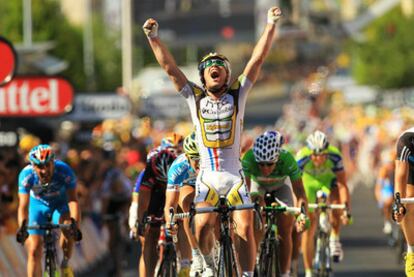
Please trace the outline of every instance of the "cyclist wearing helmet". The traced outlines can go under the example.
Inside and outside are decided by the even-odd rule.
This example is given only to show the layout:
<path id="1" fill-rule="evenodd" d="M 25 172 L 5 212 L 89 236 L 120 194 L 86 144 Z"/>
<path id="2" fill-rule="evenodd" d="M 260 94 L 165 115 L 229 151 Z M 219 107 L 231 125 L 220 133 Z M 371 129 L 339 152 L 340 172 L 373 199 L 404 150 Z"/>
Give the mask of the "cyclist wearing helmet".
<path id="1" fill-rule="evenodd" d="M 401 198 L 410 198 L 414 197 L 414 161 L 413 157 L 414 151 L 414 128 L 412 127 L 401 133 L 397 141 L 396 148 L 397 156 L 395 162 L 395 193 L 400 193 Z M 410 277 L 414 276 L 414 218 L 413 205 L 401 205 L 400 207 L 396 206 L 393 210 L 393 219 L 400 223 L 403 231 L 407 246 L 407 251 L 405 259 L 405 270 L 406 276 Z"/>
<path id="2" fill-rule="evenodd" d="M 257 137 L 254 143 L 253 148 L 247 151 L 242 160 L 243 168 L 247 183 L 250 187 L 250 193 L 253 199 L 258 200 L 261 205 L 265 204 L 263 195 L 267 192 L 275 192 L 275 196 L 290 207 L 294 205 L 292 190 L 298 200 L 297 205 L 301 206 L 303 202 L 306 208 L 307 201 L 304 190 L 301 176 L 301 172 L 292 154 L 282 148 L 284 141 L 283 137 L 278 131 L 267 131 Z M 294 217 L 289 214 L 279 214 L 277 220 L 278 228 L 281 238 L 281 252 L 280 256 L 281 260 L 281 270 L 282 276 L 290 276 L 290 271 L 292 252 L 292 233 L 294 222 Z M 256 243 L 258 246 L 264 234 L 262 230 L 256 230 Z M 305 220 L 302 216 L 299 221 L 296 228 L 300 231 L 304 230 Z"/>
<path id="3" fill-rule="evenodd" d="M 167 149 L 160 150 L 155 147 L 147 156 L 146 166 L 143 172 L 138 177 L 132 196 L 132 201 L 129 212 L 129 225 L 131 232 L 131 236 L 135 239 L 139 238 L 141 242 L 141 255 L 139 263 L 139 276 L 153 276 L 158 256 L 156 247 L 160 232 L 160 224 L 155 224 L 148 226 L 142 226 L 145 215 L 158 217 L 162 217 L 165 203 L 165 196 L 167 181 L 167 175 L 169 169 L 176 157 L 175 153 Z"/>
<path id="4" fill-rule="evenodd" d="M 345 203 L 350 210 L 350 197 L 346 181 L 341 152 L 335 147 L 329 144 L 327 137 L 323 132 L 317 130 L 306 138 L 307 146 L 298 151 L 296 158 L 299 166 L 302 170 L 303 174 L 302 178 L 309 203 L 316 203 L 316 197 L 317 191 L 321 190 L 329 194 L 329 202 L 333 204 L 336 203 Z M 317 218 L 314 212 L 310 210 L 309 215 L 311 226 L 303 235 L 302 240 L 302 250 L 304 258 L 304 264 L 306 272 L 306 276 L 312 276 L 312 264 L 314 249 L 314 237 L 317 225 Z M 344 224 L 348 224 L 348 219 L 349 211 L 334 210 L 332 213 L 332 231 L 330 237 L 331 256 L 336 256 L 340 261 L 343 257 L 343 252 L 341 244 L 339 241 L 340 221 Z"/>
<path id="5" fill-rule="evenodd" d="M 276 32 L 276 23 L 281 16 L 281 10 L 275 6 L 268 10 L 266 26 L 253 51 L 252 55 L 243 72 L 239 77 L 232 81 L 230 65 L 227 58 L 217 53 L 210 53 L 202 59 L 198 67 L 203 87 L 198 86 L 189 80 L 179 68 L 167 47 L 163 44 L 158 36 L 158 22 L 151 18 L 144 23 L 143 28 L 155 56 L 160 65 L 167 73 L 177 90 L 186 100 L 189 106 L 193 122 L 196 128 L 196 134 L 200 155 L 200 172 L 197 177 L 195 202 L 198 207 L 216 205 L 218 201 L 218 194 L 227 195 L 234 192 L 239 196 L 229 204 L 234 205 L 251 202 L 246 187 L 240 161 L 240 139 L 245 107 L 248 93 L 258 77 L 262 66 L 271 48 Z M 240 263 L 244 276 L 252 276 L 255 262 L 255 249 L 252 224 L 253 213 L 250 209 L 241 211 L 234 211 L 232 215 L 237 227 L 235 233 L 239 238 Z M 196 236 L 200 244 L 200 249 L 205 260 L 206 268 L 203 273 L 204 276 L 214 276 L 214 266 L 211 254 L 214 238 L 211 231 L 217 215 L 211 213 L 196 215 L 195 220 Z M 216 196 L 213 201 L 207 201 L 208 191 L 216 192 Z"/>
<path id="6" fill-rule="evenodd" d="M 199 168 L 198 164 L 199 160 L 199 153 L 195 133 L 193 132 L 185 137 L 183 145 L 184 153 L 177 157 L 170 168 L 168 174 L 168 180 L 166 198 L 166 202 L 164 210 L 164 214 L 167 224 L 167 228 L 174 231 L 173 226 L 169 226 L 168 223 L 170 219 L 169 209 L 172 207 L 176 208 L 177 204 L 178 203 L 182 211 L 188 212 L 192 203 L 194 200 L 195 184 L 196 178 Z M 189 219 L 184 219 L 183 225 L 185 233 L 187 236 L 189 244 L 192 250 L 188 256 L 194 260 L 191 264 L 190 277 L 200 275 L 203 269 L 203 260 L 200 253 L 197 242 L 189 224 Z M 181 230 L 179 230 L 179 236 Z"/>
<path id="7" fill-rule="evenodd" d="M 16 237 L 17 241 L 23 243 L 28 235 L 27 243 L 28 259 L 27 270 L 28 276 L 41 276 L 42 268 L 41 262 L 44 230 L 30 230 L 26 231 L 25 226 L 46 224 L 49 216 L 51 216 L 54 223 L 72 224 L 72 219 L 79 223 L 80 215 L 76 191 L 76 178 L 72 169 L 65 163 L 59 160 L 55 160 L 55 155 L 51 147 L 46 144 L 40 144 L 31 149 L 28 158 L 30 162 L 19 174 L 19 188 L 18 195 L 19 199 L 18 216 L 19 229 Z M 63 276 L 73 276 L 72 268 L 68 267 L 68 262 L 72 254 L 73 244 L 73 231 L 79 232 L 79 230 L 63 230 L 60 242 L 63 252 L 63 259 L 61 265 Z"/>

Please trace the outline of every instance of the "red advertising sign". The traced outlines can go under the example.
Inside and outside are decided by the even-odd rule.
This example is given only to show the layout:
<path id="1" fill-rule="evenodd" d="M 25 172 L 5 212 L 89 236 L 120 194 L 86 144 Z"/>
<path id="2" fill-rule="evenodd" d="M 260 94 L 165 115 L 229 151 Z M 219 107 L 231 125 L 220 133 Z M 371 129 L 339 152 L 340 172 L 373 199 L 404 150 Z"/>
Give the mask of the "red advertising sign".
<path id="1" fill-rule="evenodd" d="M 54 116 L 63 114 L 71 110 L 73 99 L 73 89 L 70 83 L 64 79 L 59 77 L 16 77 L 10 83 L 5 86 L 0 88 L 0 116 Z"/>
<path id="2" fill-rule="evenodd" d="M 4 38 L 0 36 L 0 86 L 4 85 L 10 81 L 14 76 L 16 69 L 17 65 L 16 58 L 16 53 L 11 43 L 9 42 Z"/>

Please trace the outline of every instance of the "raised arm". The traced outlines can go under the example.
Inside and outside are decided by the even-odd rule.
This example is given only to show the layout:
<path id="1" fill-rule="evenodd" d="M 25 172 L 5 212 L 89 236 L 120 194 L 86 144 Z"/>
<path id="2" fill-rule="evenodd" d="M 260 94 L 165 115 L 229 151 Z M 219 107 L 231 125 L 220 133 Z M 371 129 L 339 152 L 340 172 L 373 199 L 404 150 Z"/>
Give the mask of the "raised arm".
<path id="1" fill-rule="evenodd" d="M 251 57 L 245 68 L 243 73 L 250 81 L 254 83 L 257 79 L 259 75 L 262 66 L 270 50 L 273 43 L 276 31 L 276 23 L 282 15 L 281 10 L 277 7 L 273 7 L 268 10 L 267 19 L 267 24 L 264 31 L 262 35 L 258 41 L 254 49 Z"/>
<path id="2" fill-rule="evenodd" d="M 181 91 L 181 90 L 186 84 L 188 82 L 186 77 L 182 71 L 178 67 L 175 60 L 166 46 L 163 44 L 158 36 L 158 25 L 157 21 L 151 18 L 144 23 L 143 28 L 144 31 L 147 36 L 150 45 L 157 60 L 160 65 L 164 70 L 172 81 L 177 91 Z"/>

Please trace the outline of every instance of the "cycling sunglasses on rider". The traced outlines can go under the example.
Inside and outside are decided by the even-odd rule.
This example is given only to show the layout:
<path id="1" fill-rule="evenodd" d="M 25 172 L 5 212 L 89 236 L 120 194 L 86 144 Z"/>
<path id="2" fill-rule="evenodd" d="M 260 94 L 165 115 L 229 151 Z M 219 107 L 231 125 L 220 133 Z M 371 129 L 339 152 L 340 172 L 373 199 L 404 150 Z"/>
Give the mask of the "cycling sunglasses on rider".
<path id="1" fill-rule="evenodd" d="M 226 63 L 223 60 L 219 59 L 210 59 L 206 61 L 205 61 L 202 66 L 204 69 L 212 66 L 219 66 L 226 67 Z"/>
<path id="2" fill-rule="evenodd" d="M 276 163 L 274 162 L 261 162 L 257 164 L 261 167 L 270 167 L 274 165 Z"/>

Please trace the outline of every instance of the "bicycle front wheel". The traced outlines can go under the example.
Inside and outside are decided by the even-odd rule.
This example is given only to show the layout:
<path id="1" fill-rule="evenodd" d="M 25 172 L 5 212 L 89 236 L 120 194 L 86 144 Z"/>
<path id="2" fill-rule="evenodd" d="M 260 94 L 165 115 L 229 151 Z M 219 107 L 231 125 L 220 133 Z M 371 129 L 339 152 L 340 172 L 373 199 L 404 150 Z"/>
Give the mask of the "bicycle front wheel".
<path id="1" fill-rule="evenodd" d="M 234 273 L 234 276 L 238 276 L 238 271 L 235 253 L 233 251 L 233 247 L 232 242 L 230 238 L 226 238 L 224 239 L 223 239 L 219 250 L 218 271 L 218 276 L 221 277 L 233 277 Z"/>
<path id="2" fill-rule="evenodd" d="M 280 271 L 279 262 L 278 243 L 276 239 L 271 239 L 267 238 L 263 243 L 259 258 L 259 270 L 260 276 L 270 277 L 274 277 L 274 276 L 278 277 L 281 275 Z"/>
<path id="3" fill-rule="evenodd" d="M 45 253 L 45 261 L 44 276 L 47 277 L 55 277 L 59 276 L 57 272 L 57 267 L 56 254 L 55 252 L 51 250 L 47 250 Z"/>
<path id="4" fill-rule="evenodd" d="M 328 236 L 325 234 L 320 234 L 317 238 L 317 244 L 315 256 L 314 268 L 314 272 L 316 276 L 321 277 L 328 277 L 330 276 L 331 268 L 330 253 Z"/>

